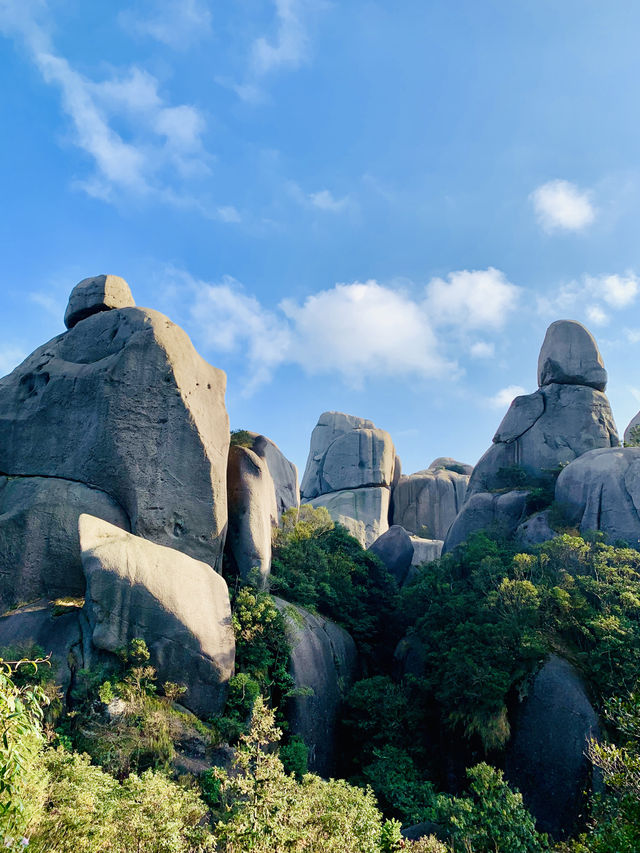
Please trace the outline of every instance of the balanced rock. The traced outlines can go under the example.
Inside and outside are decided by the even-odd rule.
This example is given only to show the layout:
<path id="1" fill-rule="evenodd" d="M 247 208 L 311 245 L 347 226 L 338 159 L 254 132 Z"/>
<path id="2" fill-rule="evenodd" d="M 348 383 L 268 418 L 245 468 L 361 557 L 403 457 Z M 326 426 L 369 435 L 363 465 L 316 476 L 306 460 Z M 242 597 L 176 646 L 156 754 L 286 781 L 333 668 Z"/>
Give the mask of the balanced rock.
<path id="1" fill-rule="evenodd" d="M 390 500 L 390 489 L 385 487 L 369 487 L 324 494 L 308 502 L 312 507 L 325 506 L 334 522 L 340 523 L 359 541 L 363 548 L 367 548 L 388 529 L 388 523 Z"/>
<path id="2" fill-rule="evenodd" d="M 301 737 L 309 749 L 309 771 L 328 777 L 335 769 L 335 736 L 338 717 L 343 700 L 355 679 L 357 668 L 357 653 L 354 641 L 346 631 L 331 621 L 276 598 L 276 605 L 285 618 L 287 637 L 291 646 L 290 671 L 300 694 L 290 700 L 289 713 L 291 732 Z"/>
<path id="3" fill-rule="evenodd" d="M 286 510 L 299 508 L 300 496 L 297 467 L 287 459 L 277 445 L 266 436 L 250 432 L 249 435 L 253 438 L 252 451 L 265 461 L 274 484 L 277 510 L 279 519 Z"/>
<path id="4" fill-rule="evenodd" d="M 227 522 L 226 477 L 229 431 L 224 399 L 226 376 L 198 355 L 185 332 L 156 311 L 131 307 L 95 313 L 38 349 L 0 383 L 0 472 L 11 476 L 45 476 L 78 481 L 105 491 L 126 511 L 133 532 L 152 541 L 176 548 L 219 568 Z"/>
<path id="5" fill-rule="evenodd" d="M 86 596 L 84 611 L 92 633 L 92 644 L 97 649 L 114 652 L 140 636 L 145 640 L 151 654 L 151 663 L 157 669 L 159 684 L 168 681 L 186 683 L 187 691 L 182 703 L 200 716 L 218 714 L 225 705 L 228 681 L 234 671 L 235 647 L 228 590 L 224 579 L 207 565 L 172 549 L 157 545 L 91 516 L 81 515 L 79 525 L 82 563 L 86 578 Z"/>
<path id="6" fill-rule="evenodd" d="M 278 524 L 278 511 L 274 484 L 266 461 L 247 447 L 232 445 L 229 452 L 227 490 L 229 522 L 227 540 L 227 551 L 232 557 L 240 577 L 246 582 L 251 581 L 260 586 L 265 586 L 270 572 L 272 528 Z"/>
<path id="7" fill-rule="evenodd" d="M 82 320 L 92 315 L 104 311 L 136 306 L 129 286 L 126 281 L 118 276 L 110 275 L 101 275 L 84 279 L 72 290 L 64 318 L 65 325 L 69 330 Z"/>
<path id="8" fill-rule="evenodd" d="M 607 373 L 596 342 L 590 332 L 577 321 L 561 320 L 551 324 L 547 330 L 538 361 L 538 383 L 541 387 L 552 383 L 588 386 L 604 392 L 607 382 Z"/>
<path id="9" fill-rule="evenodd" d="M 441 460 L 436 460 L 428 469 L 406 476 L 402 476 L 393 492 L 393 523 L 401 526 L 414 534 L 420 533 L 430 538 L 443 540 L 464 503 L 469 475 L 438 464 Z"/>
<path id="10" fill-rule="evenodd" d="M 567 523 L 579 526 L 581 531 L 600 530 L 607 534 L 611 541 L 624 540 L 634 547 L 640 547 L 640 447 L 621 447 L 594 450 L 575 460 L 560 473 L 556 485 L 555 499 L 566 516 Z"/>
<path id="11" fill-rule="evenodd" d="M 598 736 L 598 721 L 577 673 L 565 660 L 552 655 L 535 677 L 529 693 L 516 713 L 512 726 L 513 734 L 507 749 L 505 768 L 507 780 L 522 792 L 524 803 L 535 817 L 539 831 L 550 833 L 556 840 L 569 834 L 576 824 L 583 800 L 583 791 L 589 785 L 592 769 L 585 753 L 589 738 Z"/>
<path id="12" fill-rule="evenodd" d="M 451 527 L 443 546 L 443 553 L 447 553 L 468 539 L 471 534 L 480 530 L 490 530 L 506 536 L 513 535 L 526 516 L 526 509 L 529 492 L 525 490 L 516 490 L 498 494 L 482 492 L 471 496 L 467 501 Z"/>
<path id="13" fill-rule="evenodd" d="M 467 463 L 460 462 L 450 457 L 438 457 L 430 464 L 428 470 L 448 470 L 456 473 L 469 475 L 470 476 L 473 471 L 473 466 Z"/>
<path id="14" fill-rule="evenodd" d="M 0 606 L 3 610 L 21 601 L 31 601 L 42 598 L 53 599 L 63 596 L 84 596 L 85 580 L 81 565 L 78 532 L 78 521 L 80 514 L 87 513 L 103 519 L 125 530 L 129 528 L 128 517 L 122 508 L 105 492 L 73 481 L 38 477 L 0 477 Z"/>
<path id="15" fill-rule="evenodd" d="M 411 566 L 414 554 L 414 546 L 408 532 L 402 527 L 394 524 L 367 549 L 377 556 L 396 579 L 401 586 Z"/>

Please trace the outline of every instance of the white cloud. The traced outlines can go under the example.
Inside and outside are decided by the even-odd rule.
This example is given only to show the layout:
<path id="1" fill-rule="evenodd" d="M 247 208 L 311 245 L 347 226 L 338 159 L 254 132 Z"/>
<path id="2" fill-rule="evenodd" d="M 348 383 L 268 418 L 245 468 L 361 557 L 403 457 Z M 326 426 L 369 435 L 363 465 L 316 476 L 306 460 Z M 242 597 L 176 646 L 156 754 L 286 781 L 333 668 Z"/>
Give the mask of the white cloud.
<path id="1" fill-rule="evenodd" d="M 309 40 L 303 16 L 304 0 L 274 0 L 277 25 L 277 30 L 274 39 L 270 41 L 264 37 L 260 37 L 253 43 L 251 53 L 251 64 L 253 73 L 259 77 L 281 67 L 298 68 L 308 56 Z"/>
<path id="2" fill-rule="evenodd" d="M 517 385 L 510 385 L 500 390 L 493 396 L 488 399 L 488 403 L 492 408 L 501 409 L 508 408 L 515 397 L 526 394 L 526 389 Z"/>
<path id="3" fill-rule="evenodd" d="M 596 305 L 589 305 L 586 310 L 586 314 L 589 321 L 595 325 L 600 325 L 600 326 L 608 324 L 610 318 L 600 306 Z"/>
<path id="4" fill-rule="evenodd" d="M 593 295 L 599 297 L 614 309 L 618 309 L 626 307 L 634 302 L 640 289 L 638 277 L 632 272 L 628 272 L 624 275 L 613 274 L 594 277 L 586 276 L 586 283 Z"/>
<path id="5" fill-rule="evenodd" d="M 640 329 L 625 329 L 625 332 L 624 332 L 628 342 L 633 344 L 640 343 Z"/>
<path id="6" fill-rule="evenodd" d="M 170 201 L 178 196 L 171 186 L 177 176 L 183 177 L 207 171 L 206 156 L 201 143 L 205 120 L 196 108 L 188 105 L 168 106 L 158 93 L 158 81 L 150 74 L 136 67 L 115 74 L 112 78 L 96 83 L 74 69 L 66 59 L 56 53 L 47 31 L 36 19 L 36 10 L 46 10 L 46 4 L 28 4 L 17 11 L 17 6 L 6 0 L 0 3 L 0 27 L 4 32 L 22 40 L 45 82 L 59 89 L 63 109 L 71 121 L 73 143 L 92 158 L 95 168 L 93 175 L 78 184 L 91 195 L 105 199 L 113 198 L 116 190 L 142 195 L 154 193 Z M 115 131 L 112 122 L 116 120 L 128 120 L 126 139 L 123 130 Z"/>
<path id="7" fill-rule="evenodd" d="M 495 344 L 483 341 L 479 341 L 472 344 L 469 349 L 470 356 L 476 359 L 493 358 L 495 354 Z"/>
<path id="8" fill-rule="evenodd" d="M 461 330 L 486 329 L 497 329 L 502 327 L 517 303 L 520 289 L 511 283 L 501 271 L 491 267 L 486 270 L 463 270 L 450 273 L 446 281 L 441 278 L 433 278 L 427 286 L 426 308 L 429 316 L 436 325 L 458 326 Z"/>
<path id="9" fill-rule="evenodd" d="M 126 31 L 150 37 L 175 49 L 185 49 L 197 41 L 209 36 L 211 32 L 212 17 L 206 0 L 156 0 L 145 4 L 148 13 L 138 14 L 130 9 L 120 12 L 117 20 Z"/>
<path id="10" fill-rule="evenodd" d="M 591 194 L 587 191 L 580 190 L 575 184 L 565 180 L 552 180 L 536 188 L 531 194 L 530 198 L 532 202 L 538 219 L 543 228 L 548 231 L 560 230 L 580 231 L 595 220 L 596 211 L 591 201 Z"/>
<path id="11" fill-rule="evenodd" d="M 309 194 L 308 198 L 312 206 L 324 211 L 333 212 L 340 212 L 348 205 L 349 201 L 348 197 L 339 198 L 335 198 L 331 192 L 327 189 L 318 192 Z"/>
<path id="12" fill-rule="evenodd" d="M 217 208 L 217 213 L 220 220 L 229 223 L 238 223 L 242 221 L 241 213 L 232 205 L 227 206 L 221 206 Z"/>
<path id="13" fill-rule="evenodd" d="M 26 354 L 20 347 L 9 345 L 7 345 L 0 348 L 0 377 L 3 377 L 9 373 L 26 358 Z"/>

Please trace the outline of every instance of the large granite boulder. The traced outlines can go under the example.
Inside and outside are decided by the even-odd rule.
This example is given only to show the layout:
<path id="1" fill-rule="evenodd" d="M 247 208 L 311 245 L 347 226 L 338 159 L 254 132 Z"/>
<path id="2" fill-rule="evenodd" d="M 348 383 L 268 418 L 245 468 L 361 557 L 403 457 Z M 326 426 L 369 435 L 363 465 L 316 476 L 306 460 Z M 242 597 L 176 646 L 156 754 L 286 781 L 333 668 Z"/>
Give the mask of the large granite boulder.
<path id="1" fill-rule="evenodd" d="M 129 307 L 135 307 L 135 302 L 128 284 L 124 279 L 113 275 L 101 275 L 83 280 L 72 290 L 64 318 L 65 326 L 69 329 L 73 328 L 77 323 L 91 315 L 104 311 Z"/>
<path id="2" fill-rule="evenodd" d="M 443 546 L 442 553 L 448 552 L 468 539 L 471 534 L 480 530 L 494 531 L 499 534 L 509 536 L 513 535 L 526 516 L 526 509 L 529 492 L 525 490 L 515 490 L 499 494 L 479 493 L 471 496 L 467 501 L 451 527 Z"/>
<path id="3" fill-rule="evenodd" d="M 396 579 L 399 585 L 403 583 L 412 564 L 414 553 L 414 546 L 408 532 L 402 527 L 398 525 L 392 526 L 369 547 L 369 551 L 377 556 Z"/>
<path id="4" fill-rule="evenodd" d="M 86 597 L 83 611 L 90 627 L 93 647 L 112 653 L 125 646 L 133 639 L 140 637 L 145 640 L 151 654 L 151 664 L 157 668 L 159 684 L 169 681 L 186 684 L 187 692 L 182 700 L 183 704 L 198 715 L 212 715 L 222 711 L 226 698 L 228 681 L 234 671 L 235 647 L 228 590 L 225 581 L 207 565 L 177 551 L 155 544 L 88 515 L 81 515 L 79 522 L 82 563 L 86 579 Z"/>
<path id="5" fill-rule="evenodd" d="M 629 423 L 624 432 L 623 438 L 625 446 L 640 446 L 640 412 L 638 412 Z"/>
<path id="6" fill-rule="evenodd" d="M 396 470 L 396 458 L 392 440 L 388 433 L 376 428 L 371 421 L 336 412 L 325 412 L 320 418 L 312 433 L 310 451 L 301 487 L 302 499 L 309 500 L 321 495 L 346 489 L 376 486 L 390 487 Z"/>
<path id="7" fill-rule="evenodd" d="M 298 509 L 300 502 L 300 492 L 298 482 L 298 474 L 296 465 L 289 461 L 275 443 L 263 435 L 249 432 L 248 434 L 253 438 L 252 451 L 265 461 L 274 484 L 278 516 L 279 520 L 284 512 L 289 509 Z"/>
<path id="8" fill-rule="evenodd" d="M 473 471 L 473 466 L 467 463 L 463 463 L 450 457 L 438 457 L 430 464 L 428 470 L 448 470 L 456 473 L 469 475 L 470 476 Z"/>
<path id="9" fill-rule="evenodd" d="M 10 475 L 48 476 L 81 482 L 107 492 L 126 512 L 133 532 L 150 540 L 177 549 L 219 568 L 227 521 L 226 474 L 229 437 L 228 420 L 224 403 L 226 375 L 203 360 L 196 352 L 185 332 L 156 311 L 130 307 L 117 310 L 106 310 L 90 316 L 41 347 L 0 382 L 0 472 Z"/>
<path id="10" fill-rule="evenodd" d="M 278 524 L 278 513 L 274 483 L 265 460 L 247 447 L 232 445 L 229 454 L 227 490 L 229 522 L 227 540 L 227 549 L 241 578 L 246 582 L 250 581 L 260 586 L 265 586 L 270 572 L 272 528 Z"/>
<path id="11" fill-rule="evenodd" d="M 372 487 L 340 491 L 322 495 L 308 502 L 312 507 L 325 506 L 334 522 L 339 523 L 346 527 L 350 534 L 356 538 L 364 548 L 367 548 L 388 529 L 388 522 L 390 498 L 390 489 L 383 487 Z"/>
<path id="12" fill-rule="evenodd" d="M 4 658 L 7 654 L 32 655 L 34 647 L 38 647 L 42 654 L 51 656 L 49 665 L 54 676 L 55 683 L 59 686 L 65 698 L 73 682 L 74 673 L 85 666 L 80 610 L 81 602 L 74 606 L 61 607 L 45 600 L 39 600 L 6 613 L 0 619 L 0 653 Z"/>
<path id="13" fill-rule="evenodd" d="M 465 499 L 469 475 L 452 470 L 442 465 L 415 473 L 409 476 L 402 476 L 393 493 L 393 525 L 400 525 L 412 533 L 422 533 L 427 537 L 434 539 L 444 539 L 451 525 L 461 509 Z"/>
<path id="14" fill-rule="evenodd" d="M 562 508 L 568 524 L 579 526 L 581 531 L 600 530 L 606 533 L 611 541 L 625 540 L 634 547 L 640 547 L 640 447 L 595 449 L 575 460 L 562 471 L 556 483 L 555 499 Z"/>
<path id="15" fill-rule="evenodd" d="M 425 539 L 421 537 L 410 536 L 414 551 L 411 564 L 413 567 L 437 560 L 441 555 L 444 543 L 443 540 L 439 540 Z"/>
<path id="16" fill-rule="evenodd" d="M 550 526 L 549 510 L 543 510 L 531 516 L 518 526 L 516 533 L 516 539 L 525 546 L 534 546 L 549 541 L 559 534 Z"/>
<path id="17" fill-rule="evenodd" d="M 578 675 L 568 662 L 553 654 L 536 676 L 526 698 L 518 709 L 512 722 L 513 734 L 506 753 L 505 772 L 507 780 L 521 791 L 525 805 L 535 817 L 539 830 L 550 833 L 556 839 L 568 836 L 576 824 L 583 800 L 583 792 L 592 782 L 592 767 L 584 754 L 589 738 L 598 736 L 598 721 Z"/>
<path id="18" fill-rule="evenodd" d="M 576 321 L 560 320 L 551 324 L 547 330 L 538 361 L 538 383 L 541 387 L 552 383 L 589 386 L 601 391 L 605 390 L 607 382 L 607 373 L 595 339 L 587 329 Z"/>
<path id="19" fill-rule="evenodd" d="M 105 492 L 73 481 L 38 477 L 0 477 L 0 608 L 5 609 L 20 602 L 27 602 L 42 598 L 53 599 L 63 596 L 84 596 L 85 580 L 81 565 L 78 532 L 78 517 L 84 512 L 103 519 L 125 530 L 129 529 L 128 517 L 122 508 Z"/>
<path id="20" fill-rule="evenodd" d="M 285 618 L 286 632 L 291 647 L 290 672 L 301 693 L 289 701 L 289 719 L 292 733 L 302 737 L 309 750 L 309 770 L 326 777 L 335 770 L 335 736 L 338 717 L 343 700 L 355 680 L 357 668 L 357 654 L 355 644 L 349 634 L 336 624 L 319 615 L 312 614 L 300 607 L 289 604 L 280 598 L 275 598 L 276 605 Z"/>

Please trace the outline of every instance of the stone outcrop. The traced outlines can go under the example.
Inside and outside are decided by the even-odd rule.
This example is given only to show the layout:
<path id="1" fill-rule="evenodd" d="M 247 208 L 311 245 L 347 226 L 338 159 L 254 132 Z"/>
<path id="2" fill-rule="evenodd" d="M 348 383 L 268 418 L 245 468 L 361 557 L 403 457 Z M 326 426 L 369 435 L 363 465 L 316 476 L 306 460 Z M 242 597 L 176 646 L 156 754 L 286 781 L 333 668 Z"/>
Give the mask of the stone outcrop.
<path id="1" fill-rule="evenodd" d="M 234 671 L 235 647 L 228 591 L 225 581 L 207 565 L 177 551 L 155 544 L 88 515 L 81 515 L 79 522 L 82 565 L 86 578 L 86 597 L 83 611 L 90 627 L 93 646 L 97 649 L 112 652 L 127 645 L 133 638 L 144 637 L 151 654 L 151 664 L 157 668 L 159 683 L 170 681 L 187 684 L 187 692 L 181 701 L 191 710 L 200 715 L 211 715 L 221 712 L 225 703 L 228 681 Z"/>
<path id="2" fill-rule="evenodd" d="M 252 451 L 265 461 L 274 484 L 277 510 L 279 519 L 286 510 L 299 508 L 300 496 L 297 467 L 287 459 L 275 443 L 263 435 L 249 432 L 249 435 L 253 438 Z"/>
<path id="3" fill-rule="evenodd" d="M 401 467 L 389 434 L 376 428 L 371 421 L 337 412 L 325 412 L 320 418 L 311 436 L 310 451 L 301 486 L 302 501 L 317 506 L 326 506 L 334 521 L 344 524 L 365 548 L 371 545 L 388 527 L 391 489 L 399 479 Z"/>
<path id="4" fill-rule="evenodd" d="M 435 460 L 428 469 L 406 476 L 402 476 L 393 492 L 393 523 L 400 525 L 412 533 L 422 533 L 432 539 L 444 539 L 450 527 L 463 505 L 469 480 L 469 474 L 459 472 L 464 466 L 452 460 L 441 459 Z M 448 465 L 460 466 L 457 471 L 446 466 Z"/>
<path id="5" fill-rule="evenodd" d="M 638 412 L 629 423 L 624 432 L 623 440 L 625 445 L 632 446 L 640 446 L 640 412 Z"/>
<path id="6" fill-rule="evenodd" d="M 186 334 L 158 311 L 129 307 L 94 313 L 38 349 L 0 383 L 0 474 L 42 476 L 78 481 L 106 492 L 125 510 L 133 532 L 159 544 L 174 547 L 219 569 L 227 520 L 226 477 L 229 432 L 224 400 L 226 376 L 199 357 Z"/>
<path id="7" fill-rule="evenodd" d="M 128 517 L 121 507 L 106 493 L 80 483 L 52 478 L 30 477 L 0 477 L 0 606 L 3 610 L 21 601 L 33 601 L 40 598 L 55 599 L 61 596 L 84 596 L 85 581 L 80 558 L 80 548 L 78 536 L 78 517 L 84 512 L 103 519 L 125 530 L 129 529 Z"/>
<path id="8" fill-rule="evenodd" d="M 583 799 L 583 791 L 589 787 L 592 769 L 585 754 L 588 738 L 598 736 L 598 721 L 577 673 L 565 660 L 552 655 L 535 677 L 529 693 L 517 711 L 512 726 L 513 734 L 507 749 L 505 771 L 508 781 L 521 791 L 525 805 L 534 815 L 539 830 L 550 833 L 556 839 L 566 837 L 575 826 Z"/>
<path id="9" fill-rule="evenodd" d="M 470 476 L 473 471 L 473 466 L 467 463 L 460 462 L 450 457 L 438 457 L 430 464 L 428 470 L 448 470 L 456 473 L 468 475 Z"/>
<path id="10" fill-rule="evenodd" d="M 465 504 L 463 509 L 454 522 L 450 529 L 443 548 L 443 553 L 447 553 L 465 541 L 473 533 L 480 530 L 489 529 L 506 536 L 512 536 L 518 527 L 526 519 L 526 508 L 529 492 L 525 490 L 515 490 L 500 494 L 480 493 L 471 496 Z"/>
<path id="11" fill-rule="evenodd" d="M 431 562 L 439 558 L 441 555 L 444 543 L 443 540 L 436 540 L 426 539 L 419 537 L 411 536 L 411 540 L 414 550 L 412 561 L 412 566 L 418 566 L 424 563 Z"/>
<path id="12" fill-rule="evenodd" d="M 135 302 L 128 284 L 124 279 L 113 275 L 101 275 L 82 280 L 72 291 L 69 300 L 64 319 L 65 325 L 69 330 L 82 320 L 94 314 L 110 310 L 131 307 L 135 307 Z"/>
<path id="13" fill-rule="evenodd" d="M 396 579 L 399 585 L 403 583 L 412 564 L 414 553 L 414 546 L 408 532 L 402 527 L 394 524 L 367 549 L 377 556 Z"/>
<path id="14" fill-rule="evenodd" d="M 335 731 L 341 705 L 356 676 L 357 664 L 357 654 L 355 644 L 349 634 L 337 625 L 321 616 L 312 614 L 300 607 L 289 604 L 276 597 L 276 605 L 285 618 L 287 636 L 291 646 L 290 672 L 297 688 L 307 688 L 303 695 L 295 696 L 289 703 L 289 713 L 291 732 L 301 737 L 309 749 L 309 771 L 328 777 L 335 768 Z"/>
<path id="15" fill-rule="evenodd" d="M 541 544 L 550 540 L 559 534 L 550 526 L 549 514 L 549 510 L 544 510 L 533 515 L 519 525 L 516 531 L 516 539 L 524 545 L 531 546 Z"/>
<path id="16" fill-rule="evenodd" d="M 362 489 L 344 490 L 323 495 L 308 502 L 312 507 L 325 506 L 334 521 L 345 526 L 351 535 L 358 540 L 363 547 L 367 548 L 383 533 L 388 529 L 388 522 L 390 499 L 390 489 L 383 487 L 371 487 Z"/>
<path id="17" fill-rule="evenodd" d="M 594 450 L 581 456 L 563 470 L 557 480 L 555 497 L 565 516 L 568 524 L 578 526 L 582 532 L 600 530 L 607 534 L 611 541 L 624 540 L 634 547 L 640 547 L 640 447 L 619 447 Z"/>
<path id="18" fill-rule="evenodd" d="M 552 383 L 589 386 L 599 391 L 605 391 L 608 377 L 596 341 L 588 330 L 576 321 L 560 320 L 551 324 L 547 330 L 539 356 L 538 365 L 538 385 L 541 387 Z"/>
<path id="19" fill-rule="evenodd" d="M 227 540 L 227 551 L 232 557 L 241 578 L 246 582 L 251 581 L 260 586 L 265 586 L 270 572 L 271 556 L 272 528 L 278 524 L 278 511 L 274 484 L 266 460 L 247 447 L 232 445 L 229 454 L 227 487 L 229 522 Z"/>

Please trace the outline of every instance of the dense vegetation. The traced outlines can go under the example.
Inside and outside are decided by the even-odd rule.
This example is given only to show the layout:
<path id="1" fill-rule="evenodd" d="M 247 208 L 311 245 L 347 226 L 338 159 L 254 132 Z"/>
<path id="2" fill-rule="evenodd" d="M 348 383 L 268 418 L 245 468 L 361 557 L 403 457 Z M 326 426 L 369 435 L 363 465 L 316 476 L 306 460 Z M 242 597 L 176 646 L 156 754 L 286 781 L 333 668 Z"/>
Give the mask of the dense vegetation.
<path id="1" fill-rule="evenodd" d="M 296 692 L 288 667 L 290 650 L 283 611 L 269 593 L 238 585 L 233 596 L 233 622 L 237 646 L 237 666 L 223 715 L 201 721 L 179 705 L 182 685 L 158 682 L 143 640 L 135 640 L 108 664 L 76 674 L 69 707 L 64 709 L 54 687 L 54 664 L 18 662 L 23 651 L 37 660 L 41 650 L 5 650 L 0 676 L 0 836 L 6 848 L 58 853 L 100 851 L 379 851 L 410 850 L 426 853 L 470 853 L 555 850 L 576 853 L 629 853 L 640 849 L 640 555 L 639 551 L 567 533 L 525 554 L 489 533 L 475 534 L 462 549 L 420 569 L 411 585 L 400 591 L 385 567 L 320 510 L 286 514 L 274 542 L 272 592 L 340 622 L 355 638 L 365 668 L 346 698 L 341 730 L 342 779 L 326 781 L 306 772 L 306 746 L 287 729 L 287 702 Z M 499 768 L 509 735 L 509 712 L 550 651 L 564 656 L 581 672 L 606 726 L 607 740 L 590 746 L 590 760 L 602 770 L 607 789 L 591 800 L 589 817 L 576 840 L 556 845 L 538 833 L 520 795 L 509 788 Z M 425 822 L 435 835 L 412 843 L 401 838 L 400 827 Z"/>

